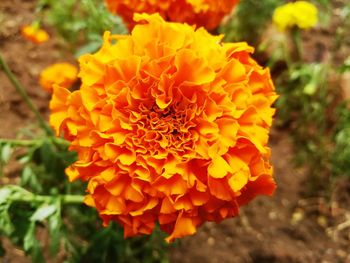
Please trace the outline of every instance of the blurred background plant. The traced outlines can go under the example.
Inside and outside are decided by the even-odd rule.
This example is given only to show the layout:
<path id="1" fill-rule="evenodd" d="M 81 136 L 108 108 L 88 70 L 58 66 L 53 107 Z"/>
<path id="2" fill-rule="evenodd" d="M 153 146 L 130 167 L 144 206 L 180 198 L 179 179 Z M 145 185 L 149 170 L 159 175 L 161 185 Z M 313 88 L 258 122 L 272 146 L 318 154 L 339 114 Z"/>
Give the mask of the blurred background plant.
<path id="1" fill-rule="evenodd" d="M 84 53 L 90 53 L 95 51 L 102 45 L 102 36 L 104 31 L 108 30 L 115 34 L 125 34 L 127 31 L 120 17 L 111 14 L 100 0 L 83 0 L 79 1 L 75 0 L 64 0 L 60 1 L 52 0 L 39 0 L 37 6 L 36 11 L 41 20 L 54 28 L 58 34 L 62 39 L 68 48 L 72 50 L 77 58 Z"/>
<path id="2" fill-rule="evenodd" d="M 333 141 L 334 139 L 335 144 L 333 153 L 331 157 L 332 159 L 332 166 L 334 175 L 339 176 L 345 176 L 350 177 L 350 106 L 349 101 L 345 101 L 336 109 L 335 113 L 338 117 L 338 121 L 335 127 Z"/>

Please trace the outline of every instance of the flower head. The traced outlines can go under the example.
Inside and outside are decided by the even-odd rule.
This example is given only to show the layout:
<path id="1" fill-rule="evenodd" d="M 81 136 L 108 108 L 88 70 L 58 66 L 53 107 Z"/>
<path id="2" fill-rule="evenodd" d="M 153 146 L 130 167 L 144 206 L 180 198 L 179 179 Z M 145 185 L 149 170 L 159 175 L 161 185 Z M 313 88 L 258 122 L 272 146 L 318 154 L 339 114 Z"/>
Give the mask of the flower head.
<path id="1" fill-rule="evenodd" d="M 317 8 L 313 4 L 306 1 L 295 1 L 297 2 L 288 3 L 279 7 L 275 9 L 273 16 L 273 21 L 280 31 L 284 31 L 289 28 L 296 26 L 302 29 L 308 29 L 313 27 L 317 24 L 318 20 L 318 12 Z"/>
<path id="2" fill-rule="evenodd" d="M 43 70 L 40 75 L 39 84 L 40 82 L 41 87 L 48 91 L 52 91 L 53 87 L 55 84 L 60 86 L 61 87 L 66 88 L 70 88 L 77 80 L 77 76 L 78 72 L 77 68 L 73 65 L 69 63 L 57 63 L 52 65 L 51 65 Z"/>
<path id="3" fill-rule="evenodd" d="M 42 29 L 41 29 L 36 25 L 26 25 L 22 27 L 21 32 L 22 36 L 28 40 L 36 44 L 40 44 L 48 41 L 49 40 L 49 36 L 47 32 Z"/>
<path id="4" fill-rule="evenodd" d="M 105 0 L 109 9 L 112 12 L 120 15 L 129 26 L 131 29 L 135 24 L 133 18 L 133 13 L 142 13 L 144 12 L 150 14 L 155 13 L 159 13 L 164 19 L 175 22 L 187 23 L 193 25 L 202 26 L 208 29 L 215 29 L 221 22 L 224 16 L 228 15 L 239 0 L 163 0 L 157 1 L 153 0 Z"/>
<path id="5" fill-rule="evenodd" d="M 72 92 L 59 86 L 55 87 L 50 107 L 52 111 L 50 122 L 58 134 L 63 134 L 71 143 L 70 149 L 78 151 L 78 160 L 66 170 L 71 181 L 79 179 L 88 181 L 86 204 L 96 207 L 106 226 L 111 220 L 118 221 L 124 228 L 125 237 L 151 233 L 156 222 L 169 234 L 168 241 L 195 233 L 197 227 L 206 221 L 219 221 L 237 215 L 240 206 L 246 204 L 257 195 L 273 193 L 275 186 L 269 161 L 270 151 L 267 146 L 268 136 L 274 110 L 271 105 L 277 97 L 268 70 L 261 67 L 251 58 L 252 48 L 245 43 L 221 43 L 222 36 L 212 36 L 203 28 L 196 30 L 189 25 L 165 22 L 158 14 L 148 15 L 135 15 L 135 21 L 139 23 L 129 36 L 115 36 L 105 33 L 103 47 L 95 54 L 84 55 L 80 59 L 82 85 L 80 90 Z"/>

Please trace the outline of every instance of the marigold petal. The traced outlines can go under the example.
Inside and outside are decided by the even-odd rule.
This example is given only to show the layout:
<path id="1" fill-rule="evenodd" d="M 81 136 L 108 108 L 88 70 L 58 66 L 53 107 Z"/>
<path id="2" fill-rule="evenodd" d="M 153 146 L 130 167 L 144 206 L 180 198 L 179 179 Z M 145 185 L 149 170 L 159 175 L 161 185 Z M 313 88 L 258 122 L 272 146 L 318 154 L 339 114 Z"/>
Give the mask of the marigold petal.
<path id="1" fill-rule="evenodd" d="M 189 84 L 200 85 L 213 81 L 215 77 L 215 73 L 207 64 L 205 60 L 197 57 L 194 52 L 187 49 L 182 49 L 184 50 L 179 51 L 175 57 L 175 65 L 177 69 L 176 79 L 177 83 L 181 84 L 181 83 L 189 85 Z"/>
<path id="2" fill-rule="evenodd" d="M 209 175 L 215 178 L 221 178 L 225 177 L 228 173 L 232 172 L 232 169 L 225 159 L 220 156 L 217 156 L 213 158 L 211 163 L 208 167 L 208 175 Z"/>
<path id="3" fill-rule="evenodd" d="M 185 236 L 194 234 L 196 232 L 196 228 L 191 218 L 187 218 L 180 215 L 179 216 L 176 222 L 173 233 L 168 237 L 166 239 L 167 242 L 172 242 L 175 238 L 179 238 Z"/>

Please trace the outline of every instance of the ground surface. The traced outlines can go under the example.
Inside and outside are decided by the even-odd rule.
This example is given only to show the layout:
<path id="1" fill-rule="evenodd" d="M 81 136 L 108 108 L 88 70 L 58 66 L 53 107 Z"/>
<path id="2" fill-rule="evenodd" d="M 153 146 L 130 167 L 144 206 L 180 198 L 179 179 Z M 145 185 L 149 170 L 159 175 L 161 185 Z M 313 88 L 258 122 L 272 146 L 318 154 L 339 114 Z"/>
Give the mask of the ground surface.
<path id="1" fill-rule="evenodd" d="M 342 229 L 340 224 L 345 222 L 349 207 L 350 186 L 347 182 L 339 184 L 336 195 L 330 202 L 326 202 L 324 198 L 318 196 L 304 199 L 305 185 L 307 174 L 304 170 L 294 168 L 291 161 L 293 155 L 292 146 L 286 131 L 279 131 L 273 130 L 270 142 L 272 150 L 272 162 L 275 168 L 275 175 L 278 188 L 273 198 L 262 197 L 257 199 L 247 207 L 243 208 L 239 218 L 227 220 L 218 225 L 209 223 L 205 224 L 195 236 L 186 238 L 175 248 L 171 252 L 171 261 L 175 263 L 198 262 L 202 263 L 249 262 L 263 263 L 268 262 L 350 262 L 350 234 L 347 228 Z M 54 40 L 39 46 L 34 45 L 23 40 L 19 33 L 19 29 L 22 24 L 32 22 L 34 1 L 12 0 L 0 0 L 0 51 L 8 62 L 10 66 L 26 88 L 30 96 L 45 116 L 48 112 L 47 108 L 49 99 L 49 95 L 38 87 L 37 81 L 40 70 L 50 64 L 61 60 L 62 54 Z M 4 75 L 0 71 L 0 138 L 14 138 L 20 129 L 31 125 L 34 120 L 33 116 L 17 94 Z M 5 240 L 8 252 L 2 262 L 31 262 L 21 251 L 13 247 Z M 9 182 L 16 182 L 18 167 L 8 167 L 7 177 L 1 179 L 0 184 L 5 184 Z"/>

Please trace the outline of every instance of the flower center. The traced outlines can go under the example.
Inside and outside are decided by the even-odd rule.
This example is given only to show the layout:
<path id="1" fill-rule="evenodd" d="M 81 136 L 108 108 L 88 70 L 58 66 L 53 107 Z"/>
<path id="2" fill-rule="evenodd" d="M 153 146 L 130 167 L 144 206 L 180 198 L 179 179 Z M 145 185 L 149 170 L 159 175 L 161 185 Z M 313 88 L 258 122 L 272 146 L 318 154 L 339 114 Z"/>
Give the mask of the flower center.
<path id="1" fill-rule="evenodd" d="M 195 141 L 196 134 L 197 134 L 194 128 L 196 125 L 192 120 L 194 114 L 191 109 L 181 109 L 175 105 L 170 106 L 164 109 L 160 109 L 156 104 L 150 109 L 141 104 L 139 111 L 142 114 L 136 124 L 137 130 L 137 137 L 134 137 L 134 145 L 139 148 L 146 150 L 152 154 L 150 155 L 162 155 L 171 152 L 177 155 L 183 156 L 188 152 L 193 150 Z"/>

